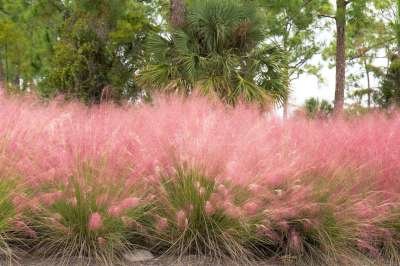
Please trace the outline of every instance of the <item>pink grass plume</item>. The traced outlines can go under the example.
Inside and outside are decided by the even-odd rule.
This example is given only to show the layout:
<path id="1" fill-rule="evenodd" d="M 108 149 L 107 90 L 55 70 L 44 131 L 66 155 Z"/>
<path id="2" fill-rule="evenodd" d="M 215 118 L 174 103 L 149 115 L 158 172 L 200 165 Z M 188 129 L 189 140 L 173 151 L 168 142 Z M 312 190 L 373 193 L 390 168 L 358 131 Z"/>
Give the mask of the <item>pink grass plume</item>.
<path id="1" fill-rule="evenodd" d="M 89 230 L 96 231 L 102 228 L 103 225 L 102 216 L 97 212 L 90 214 L 88 225 Z"/>

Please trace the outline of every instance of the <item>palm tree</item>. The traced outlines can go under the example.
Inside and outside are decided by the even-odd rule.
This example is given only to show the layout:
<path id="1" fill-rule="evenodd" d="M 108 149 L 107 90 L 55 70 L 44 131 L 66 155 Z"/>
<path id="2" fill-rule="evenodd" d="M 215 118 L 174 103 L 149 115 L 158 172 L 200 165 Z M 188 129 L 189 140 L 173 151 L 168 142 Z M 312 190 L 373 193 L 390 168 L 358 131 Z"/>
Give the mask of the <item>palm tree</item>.
<path id="1" fill-rule="evenodd" d="M 319 99 L 313 97 L 306 100 L 303 108 L 304 108 L 306 115 L 310 118 L 322 118 L 327 117 L 332 113 L 333 109 L 332 105 L 327 101 L 325 100 L 320 101 Z"/>
<path id="2" fill-rule="evenodd" d="M 147 88 L 163 89 L 169 91 L 178 91 L 188 95 L 195 90 L 205 94 L 212 94 L 233 105 L 240 99 L 251 102 L 257 102 L 264 105 L 270 99 L 277 103 L 283 103 L 288 94 L 285 84 L 285 69 L 286 64 L 284 55 L 278 47 L 269 45 L 264 42 L 265 37 L 262 25 L 262 18 L 258 13 L 256 7 L 248 2 L 244 2 L 232 0 L 196 0 L 188 2 L 185 12 L 185 22 L 180 24 L 179 28 L 172 26 L 170 31 L 152 36 L 149 40 L 147 49 L 150 55 L 150 59 L 148 65 L 140 71 L 139 79 L 143 86 Z"/>

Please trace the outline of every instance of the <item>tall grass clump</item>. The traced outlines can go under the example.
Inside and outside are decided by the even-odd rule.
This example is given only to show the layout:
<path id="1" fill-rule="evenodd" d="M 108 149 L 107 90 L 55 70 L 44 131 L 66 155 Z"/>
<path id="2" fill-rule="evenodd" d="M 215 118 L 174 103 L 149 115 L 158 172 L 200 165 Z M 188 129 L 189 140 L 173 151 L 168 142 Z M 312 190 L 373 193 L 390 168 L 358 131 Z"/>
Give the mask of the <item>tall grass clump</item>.
<path id="1" fill-rule="evenodd" d="M 246 197 L 246 191 L 239 187 L 232 186 L 228 183 L 222 183 L 217 181 L 212 177 L 205 176 L 200 170 L 178 167 L 172 174 L 160 177 L 159 184 L 155 186 L 157 198 L 156 203 L 156 215 L 154 223 L 154 235 L 158 236 L 155 248 L 165 252 L 179 256 L 189 254 L 205 255 L 219 259 L 227 256 L 240 260 L 248 258 L 251 253 L 246 246 L 254 236 L 256 218 L 248 215 L 240 208 Z"/>
<path id="2" fill-rule="evenodd" d="M 89 257 L 107 263 L 118 261 L 123 254 L 139 247 L 148 249 L 156 254 L 193 255 L 205 255 L 218 259 L 227 257 L 237 261 L 264 258 L 280 258 L 286 262 L 302 264 L 352 264 L 356 257 L 363 261 L 378 261 L 394 265 L 399 263 L 400 233 L 400 196 L 400 117 L 396 112 L 390 115 L 377 113 L 349 119 L 308 120 L 298 118 L 284 122 L 272 116 L 267 116 L 252 106 L 240 104 L 233 108 L 195 95 L 188 98 L 158 96 L 151 104 L 113 106 L 109 103 L 87 108 L 79 103 L 54 101 L 43 104 L 34 99 L 1 96 L 0 101 L 0 139 L 1 147 L 0 168 L 2 179 L 13 182 L 4 191 L 6 205 L 0 209 L 6 213 L 4 234 L 9 237 L 11 232 L 24 236 L 19 245 L 30 247 L 31 252 L 68 259 L 74 257 Z M 5 238 L 4 247 L 20 242 Z M 24 190 L 14 191 L 14 186 Z"/>
<path id="3" fill-rule="evenodd" d="M 66 263 L 73 258 L 78 257 L 89 258 L 101 263 L 111 264 L 120 260 L 123 254 L 137 247 L 143 247 L 144 243 L 143 235 L 145 234 L 144 225 L 147 214 L 151 209 L 151 202 L 144 198 L 146 194 L 145 188 L 139 181 L 135 182 L 128 178 L 125 173 L 118 171 L 114 173 L 108 172 L 107 163 L 104 159 L 99 161 L 80 161 L 69 175 L 59 179 L 56 172 L 52 172 L 53 176 L 48 180 L 40 181 L 30 188 L 30 200 L 33 204 L 33 208 L 25 212 L 27 223 L 35 235 L 32 243 L 35 252 L 53 258 L 60 258 Z"/>
<path id="4" fill-rule="evenodd" d="M 14 226 L 17 222 L 18 216 L 17 210 L 13 203 L 13 191 L 15 188 L 16 184 L 13 180 L 9 180 L 9 177 L 2 177 L 0 181 L 0 258 L 2 258 L 9 262 L 13 262 L 18 254 L 14 252 L 12 246 L 10 246 L 10 243 L 17 241 L 18 238 L 15 233 Z"/>
<path id="5" fill-rule="evenodd" d="M 6 145 L 6 140 L 0 137 L 0 259 L 5 263 L 11 264 L 14 263 L 20 254 L 19 244 L 23 245 L 20 241 L 22 240 L 24 233 L 20 234 L 25 228 L 20 226 L 21 224 L 22 210 L 22 206 L 26 203 L 19 201 L 19 195 L 23 190 L 23 185 L 20 178 L 13 169 L 8 166 L 8 163 L 11 158 L 7 156 L 5 147 Z"/>

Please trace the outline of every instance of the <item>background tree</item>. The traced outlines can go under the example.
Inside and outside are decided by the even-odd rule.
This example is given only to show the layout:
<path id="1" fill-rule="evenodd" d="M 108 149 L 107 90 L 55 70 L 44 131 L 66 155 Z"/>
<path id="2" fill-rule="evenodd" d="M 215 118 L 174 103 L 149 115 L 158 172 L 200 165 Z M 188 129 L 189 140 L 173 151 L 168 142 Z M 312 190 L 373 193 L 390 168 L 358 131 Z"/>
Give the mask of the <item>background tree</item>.
<path id="1" fill-rule="evenodd" d="M 22 81 L 22 87 L 32 89 L 37 88 L 42 95 L 50 96 L 62 93 L 68 98 L 77 97 L 87 102 L 99 102 L 101 97 L 117 99 L 124 97 L 133 97 L 138 94 L 140 90 L 134 80 L 133 74 L 143 62 L 143 44 L 149 31 L 154 30 L 152 9 L 159 1 L 101 0 L 92 1 L 86 0 L 74 0 L 70 1 L 56 0 L 38 0 L 34 1 L 16 0 L 1 0 L 0 5 L 0 25 L 0 70 L 10 84 L 18 85 Z"/>
<path id="2" fill-rule="evenodd" d="M 38 46 L 33 44 L 33 35 L 30 28 L 25 24 L 28 19 L 31 11 L 29 2 L 20 0 L 12 1 L 5 0 L 0 2 L 0 79 L 4 81 L 4 85 L 10 88 L 13 87 L 19 87 L 20 83 L 20 79 L 31 80 L 34 65 L 33 64 L 33 54 L 34 48 Z M 32 28 L 35 25 L 31 25 Z"/>
<path id="3" fill-rule="evenodd" d="M 287 79 L 285 67 L 287 66 L 286 59 L 280 48 L 262 43 L 266 38 L 262 16 L 257 10 L 255 5 L 245 1 L 219 0 L 210 0 L 202 1 L 196 0 L 186 2 L 185 22 L 178 29 L 172 24 L 170 31 L 152 36 L 148 44 L 149 59 L 148 64 L 140 73 L 140 79 L 144 87 L 153 88 L 160 88 L 171 91 L 180 91 L 187 95 L 196 89 L 205 94 L 214 94 L 230 104 L 235 104 L 239 98 L 248 101 L 254 101 L 263 104 L 270 98 L 279 103 L 283 103 L 287 96 L 287 87 L 285 83 Z"/>
<path id="4" fill-rule="evenodd" d="M 346 79 L 346 66 L 350 64 L 357 64 L 363 69 L 367 79 L 367 84 L 370 84 L 371 74 L 375 69 L 373 62 L 377 52 L 387 41 L 385 34 L 384 25 L 378 18 L 379 11 L 388 7 L 388 0 L 363 0 L 351 1 L 336 0 L 336 10 L 333 15 L 325 14 L 321 14 L 322 17 L 333 18 L 336 24 L 336 34 L 335 39 L 324 53 L 325 58 L 330 57 L 335 59 L 336 77 L 334 109 L 334 113 L 338 114 L 342 113 L 344 106 Z M 372 85 L 367 85 L 368 88 L 358 88 L 365 92 L 371 104 Z M 351 83 L 355 76 L 352 74 Z"/>
<path id="5" fill-rule="evenodd" d="M 370 108 L 373 103 L 373 95 L 376 91 L 376 88 L 372 87 L 372 79 L 378 76 L 381 71 L 379 65 L 376 64 L 376 59 L 381 57 L 387 44 L 390 43 L 393 36 L 387 33 L 387 26 L 380 15 L 381 11 L 387 7 L 387 3 L 383 1 L 379 1 L 379 6 L 377 2 L 375 5 L 367 5 L 364 10 L 364 16 L 358 17 L 356 22 L 349 23 L 347 29 L 346 44 L 347 42 L 346 53 L 347 65 L 352 66 L 356 66 L 352 69 L 357 69 L 357 73 L 351 73 L 347 78 L 347 85 L 351 91 L 348 93 L 359 99 L 359 104 L 363 105 L 363 99 L 366 97 L 367 108 Z M 364 79 L 364 86 L 360 81 Z M 353 81 L 353 85 L 349 83 Z"/>
<path id="6" fill-rule="evenodd" d="M 336 115 L 342 112 L 344 104 L 345 75 L 346 63 L 345 51 L 346 47 L 345 37 L 346 27 L 346 21 L 347 5 L 350 3 L 345 0 L 336 0 L 336 17 L 335 15 L 336 27 L 336 81 L 335 92 L 334 111 Z"/>
<path id="7" fill-rule="evenodd" d="M 90 103 L 96 103 L 103 99 L 133 98 L 144 95 L 144 88 L 164 88 L 190 93 L 195 89 L 218 96 L 232 105 L 240 98 L 261 103 L 271 98 L 282 104 L 286 101 L 292 80 L 304 73 L 318 74 L 319 65 L 310 65 L 310 59 L 324 47 L 317 36 L 329 20 L 317 20 L 318 17 L 334 18 L 338 30 L 330 46 L 324 52 L 325 58 L 333 58 L 337 69 L 335 106 L 340 114 L 345 96 L 343 82 L 351 91 L 348 95 L 364 104 L 386 107 L 396 102 L 397 62 L 400 53 L 399 0 L 337 0 L 335 10 L 330 0 L 293 0 L 283 1 L 261 0 L 204 0 L 89 0 L 0 0 L 0 83 L 15 91 L 26 91 L 37 90 L 45 97 L 62 94 L 69 98 L 78 98 Z M 377 57 L 387 57 L 388 64 L 384 67 L 376 64 Z M 372 87 L 376 77 L 381 80 L 379 87 Z M 153 37 L 146 41 L 150 31 Z M 359 85 L 364 78 L 366 85 Z M 346 65 L 352 70 L 346 73 Z"/>
<path id="8" fill-rule="evenodd" d="M 392 106 L 400 107 L 400 0 L 395 0 L 389 2 L 393 5 L 389 5 L 389 16 L 385 18 L 387 18 L 389 22 L 390 36 L 392 37 L 391 41 L 387 47 L 388 66 L 385 74 L 382 75 L 382 80 L 378 91 L 374 94 L 374 99 L 379 106 L 386 108 Z"/>
<path id="9" fill-rule="evenodd" d="M 310 59 L 322 49 L 322 43 L 317 41 L 316 34 L 318 29 L 322 30 L 318 22 L 318 15 L 322 12 L 327 12 L 332 8 L 328 0 L 307 1 L 291 0 L 286 1 L 260 0 L 260 3 L 263 8 L 266 15 L 266 28 L 268 35 L 268 41 L 280 46 L 288 59 L 286 68 L 288 79 L 286 83 L 287 88 L 287 92 L 290 92 L 290 83 L 304 73 L 318 75 L 319 66 L 309 64 Z M 287 102 L 284 103 L 284 117 L 287 117 Z"/>
<path id="10" fill-rule="evenodd" d="M 325 118 L 329 116 L 332 112 L 333 111 L 333 107 L 328 101 L 324 100 L 320 100 L 316 98 L 312 97 L 312 98 L 307 99 L 304 104 L 303 108 L 307 117 L 310 118 Z"/>
<path id="11" fill-rule="evenodd" d="M 375 101 L 382 107 L 386 108 L 391 106 L 395 106 L 400 107 L 400 55 L 393 55 L 391 61 L 390 65 L 384 78 L 381 84 L 380 89 L 375 96 Z"/>
<path id="12" fill-rule="evenodd" d="M 54 46 L 54 53 L 48 73 L 43 83 L 42 92 L 47 95 L 60 92 L 69 97 L 78 97 L 87 102 L 98 102 L 103 98 L 110 98 L 130 97 L 138 93 L 138 88 L 133 78 L 133 73 L 138 67 L 143 54 L 142 45 L 151 26 L 146 16 L 145 6 L 135 1 L 119 0 L 106 1 L 102 0 L 92 1 L 82 0 L 80 1 L 62 2 L 62 12 L 64 19 L 60 28 L 59 40 Z"/>

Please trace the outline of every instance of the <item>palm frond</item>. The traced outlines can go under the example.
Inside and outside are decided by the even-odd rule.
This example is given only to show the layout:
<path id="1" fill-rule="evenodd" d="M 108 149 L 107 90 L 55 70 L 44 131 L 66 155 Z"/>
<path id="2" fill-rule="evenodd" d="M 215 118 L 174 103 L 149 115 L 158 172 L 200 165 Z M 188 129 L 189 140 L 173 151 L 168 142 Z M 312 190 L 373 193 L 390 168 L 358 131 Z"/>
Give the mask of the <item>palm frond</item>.
<path id="1" fill-rule="evenodd" d="M 154 87 L 163 88 L 169 91 L 184 91 L 187 95 L 195 89 L 204 94 L 215 95 L 230 104 L 235 104 L 239 98 L 245 101 L 263 104 L 272 100 L 279 104 L 284 102 L 288 95 L 287 76 L 287 59 L 278 47 L 261 43 L 264 38 L 259 15 L 254 5 L 248 2 L 232 0 L 194 0 L 188 2 L 185 26 L 164 35 L 158 35 L 150 38 L 148 44 L 148 50 L 151 54 L 151 62 L 140 72 L 139 79 L 142 83 L 150 88 Z"/>

